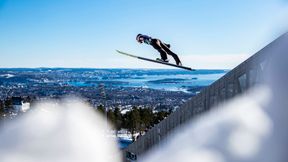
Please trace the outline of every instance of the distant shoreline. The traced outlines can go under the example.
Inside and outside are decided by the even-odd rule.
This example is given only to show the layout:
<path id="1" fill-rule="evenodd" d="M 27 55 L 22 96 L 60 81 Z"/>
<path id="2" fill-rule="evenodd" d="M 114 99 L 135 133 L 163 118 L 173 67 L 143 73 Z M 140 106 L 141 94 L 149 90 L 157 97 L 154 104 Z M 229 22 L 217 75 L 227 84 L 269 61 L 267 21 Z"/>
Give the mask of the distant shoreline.
<path id="1" fill-rule="evenodd" d="M 22 70 L 29 69 L 27 70 L 36 69 L 43 69 L 54 70 L 65 69 L 69 69 L 89 70 L 163 70 L 180 71 L 184 71 L 180 69 L 170 68 L 138 68 L 97 68 L 81 67 L 77 68 L 63 67 L 0 67 L 0 70 L 8 70 L 6 69 L 18 70 L 16 69 Z M 202 71 L 205 70 L 218 71 L 224 71 L 226 72 L 232 70 L 230 69 L 197 69 L 198 72 L 198 70 Z"/>

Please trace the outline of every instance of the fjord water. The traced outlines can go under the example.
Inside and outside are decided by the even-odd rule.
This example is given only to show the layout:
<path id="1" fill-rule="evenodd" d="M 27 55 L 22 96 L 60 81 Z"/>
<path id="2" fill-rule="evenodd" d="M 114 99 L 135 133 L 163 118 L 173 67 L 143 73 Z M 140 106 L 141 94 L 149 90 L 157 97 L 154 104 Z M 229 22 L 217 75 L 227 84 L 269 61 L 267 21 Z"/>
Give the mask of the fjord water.
<path id="1" fill-rule="evenodd" d="M 174 91 L 180 91 L 189 92 L 189 89 L 196 87 L 201 87 L 209 85 L 221 77 L 229 71 L 227 70 L 203 70 L 191 71 L 168 69 L 94 69 L 92 72 L 90 68 L 90 77 L 89 81 L 68 82 L 70 85 L 77 86 L 95 86 L 95 84 L 103 83 L 107 86 L 124 87 L 137 87 L 157 89 L 161 90 Z M 83 69 L 82 72 L 87 72 L 87 70 Z"/>
<path id="2" fill-rule="evenodd" d="M 75 68 L 36 68 L 34 69 L 14 68 L 12 69 L 0 69 L 0 82 L 6 83 L 26 85 L 38 83 L 45 84 L 54 84 L 67 85 L 77 87 L 94 87 L 103 84 L 108 88 L 118 87 L 130 87 L 149 88 L 161 90 L 172 91 L 194 92 L 201 88 L 209 85 L 221 77 L 229 71 L 227 70 L 200 70 L 192 71 L 173 69 L 111 69 Z"/>

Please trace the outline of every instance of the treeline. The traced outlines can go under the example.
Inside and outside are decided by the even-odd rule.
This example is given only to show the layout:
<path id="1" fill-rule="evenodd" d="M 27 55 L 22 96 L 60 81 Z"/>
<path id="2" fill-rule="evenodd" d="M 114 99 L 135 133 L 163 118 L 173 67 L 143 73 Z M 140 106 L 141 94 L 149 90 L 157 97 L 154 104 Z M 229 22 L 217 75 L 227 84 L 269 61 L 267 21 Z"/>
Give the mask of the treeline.
<path id="1" fill-rule="evenodd" d="M 153 112 L 151 108 L 146 108 L 138 107 L 134 106 L 131 110 L 126 112 L 127 113 L 122 114 L 119 108 L 117 107 L 113 109 L 109 109 L 105 114 L 105 109 L 103 105 L 101 105 L 94 109 L 104 116 L 104 115 L 108 117 L 109 122 L 113 125 L 116 132 L 120 131 L 121 129 L 125 129 L 127 130 L 132 134 L 133 140 L 137 137 L 133 136 L 133 135 L 138 134 L 142 135 L 144 133 L 148 130 L 152 128 L 155 124 L 157 124 L 168 116 L 171 112 L 172 111 L 166 112 L 168 111 L 161 111 Z M 6 99 L 2 101 L 0 99 L 0 123 L 2 119 L 3 120 L 8 119 L 13 119 L 21 115 L 26 114 L 23 112 L 18 110 L 13 107 L 13 101 L 16 97 L 12 97 Z M 34 104 L 36 100 L 32 99 L 29 97 L 22 97 L 21 101 L 30 103 L 31 108 L 27 111 L 30 111 L 34 109 Z"/>
<path id="2" fill-rule="evenodd" d="M 127 129 L 132 135 L 133 139 L 134 140 L 135 140 L 136 136 L 133 136 L 134 134 L 138 133 L 141 135 L 151 128 L 156 124 L 157 124 L 168 116 L 171 112 L 162 111 L 158 112 L 153 112 L 152 109 L 148 108 L 143 108 L 134 106 L 131 111 L 126 112 L 125 114 L 121 114 L 120 109 L 116 107 L 114 110 L 109 109 L 107 112 L 107 116 L 109 121 L 113 125 L 116 132 L 122 129 Z M 97 107 L 96 111 L 104 115 L 106 115 L 104 106 L 101 105 Z"/>
<path id="3" fill-rule="evenodd" d="M 18 99 L 20 103 L 21 102 L 30 103 L 30 106 L 32 102 L 33 104 L 33 99 L 28 96 L 29 97 L 9 97 L 3 100 L 0 100 L 0 120 L 8 119 L 12 119 L 21 114 L 22 114 L 22 112 L 18 110 L 13 107 L 13 100 Z"/>

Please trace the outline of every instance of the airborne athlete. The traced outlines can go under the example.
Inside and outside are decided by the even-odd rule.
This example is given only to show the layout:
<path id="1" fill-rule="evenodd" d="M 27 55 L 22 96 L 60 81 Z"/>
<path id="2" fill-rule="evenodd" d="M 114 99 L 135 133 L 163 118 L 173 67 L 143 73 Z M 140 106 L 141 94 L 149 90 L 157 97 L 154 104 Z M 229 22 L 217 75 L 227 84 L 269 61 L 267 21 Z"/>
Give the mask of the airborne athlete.
<path id="1" fill-rule="evenodd" d="M 159 58 L 155 59 L 158 61 L 167 62 L 168 64 L 169 60 L 167 58 L 167 54 L 172 56 L 174 59 L 176 63 L 176 65 L 181 66 L 182 66 L 182 64 L 178 56 L 169 49 L 170 48 L 170 44 L 166 44 L 161 41 L 161 40 L 154 38 L 151 37 L 146 35 L 139 34 L 136 36 L 136 40 L 140 43 L 144 43 L 143 42 L 149 45 L 150 45 L 154 48 L 160 53 L 161 57 L 161 59 Z"/>

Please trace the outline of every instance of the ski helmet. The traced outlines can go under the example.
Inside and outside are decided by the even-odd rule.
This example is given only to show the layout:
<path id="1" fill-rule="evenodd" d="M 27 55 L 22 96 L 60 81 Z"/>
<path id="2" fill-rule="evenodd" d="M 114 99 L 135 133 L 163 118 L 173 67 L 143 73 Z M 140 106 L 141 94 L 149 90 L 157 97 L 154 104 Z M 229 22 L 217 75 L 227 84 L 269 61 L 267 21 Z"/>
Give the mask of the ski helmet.
<path id="1" fill-rule="evenodd" d="M 139 39 L 142 35 L 143 34 L 138 34 L 136 37 L 137 42 Z"/>

